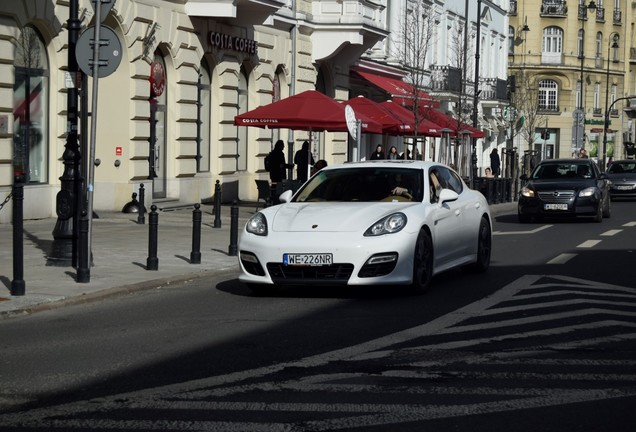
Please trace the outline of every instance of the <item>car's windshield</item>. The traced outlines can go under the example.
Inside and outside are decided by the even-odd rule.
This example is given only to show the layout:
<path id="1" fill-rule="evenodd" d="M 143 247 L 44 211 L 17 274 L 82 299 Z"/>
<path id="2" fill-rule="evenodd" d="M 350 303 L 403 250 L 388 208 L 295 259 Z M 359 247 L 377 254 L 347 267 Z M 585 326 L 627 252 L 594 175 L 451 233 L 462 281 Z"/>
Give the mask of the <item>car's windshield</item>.
<path id="1" fill-rule="evenodd" d="M 292 201 L 297 202 L 330 201 L 360 201 L 365 202 L 398 200 L 403 201 L 423 201 L 423 179 L 422 170 L 391 167 L 347 167 L 342 169 L 322 170 L 304 185 Z M 396 193 L 396 188 L 400 188 L 400 193 Z"/>
<path id="2" fill-rule="evenodd" d="M 538 165 L 533 172 L 531 178 L 534 179 L 544 180 L 567 179 L 587 179 L 594 178 L 595 175 L 593 170 L 589 163 L 572 163 L 568 162 L 564 163 L 558 163 L 543 163 Z"/>
<path id="3" fill-rule="evenodd" d="M 608 173 L 636 173 L 636 161 L 632 162 L 616 162 L 612 163 L 608 169 Z"/>

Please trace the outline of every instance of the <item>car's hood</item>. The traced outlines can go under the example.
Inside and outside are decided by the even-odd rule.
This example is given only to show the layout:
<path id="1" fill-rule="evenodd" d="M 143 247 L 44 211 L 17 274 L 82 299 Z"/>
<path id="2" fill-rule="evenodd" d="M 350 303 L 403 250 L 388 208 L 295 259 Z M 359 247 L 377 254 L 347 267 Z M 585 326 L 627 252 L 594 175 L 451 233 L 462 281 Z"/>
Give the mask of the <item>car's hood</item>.
<path id="1" fill-rule="evenodd" d="M 616 181 L 630 180 L 632 181 L 636 180 L 636 173 L 608 173 L 608 176 L 611 180 Z"/>
<path id="2" fill-rule="evenodd" d="M 418 203 L 397 203 L 393 202 L 367 203 L 348 203 L 289 203 L 274 207 L 276 211 L 271 216 L 272 231 L 303 232 L 347 232 L 364 231 L 372 224 L 381 218 L 396 211 L 402 211 Z"/>
<path id="3" fill-rule="evenodd" d="M 566 180 L 563 179 L 559 180 L 532 180 L 527 186 L 537 191 L 546 190 L 580 190 L 589 187 L 597 186 L 597 180 L 593 179 L 580 179 Z"/>

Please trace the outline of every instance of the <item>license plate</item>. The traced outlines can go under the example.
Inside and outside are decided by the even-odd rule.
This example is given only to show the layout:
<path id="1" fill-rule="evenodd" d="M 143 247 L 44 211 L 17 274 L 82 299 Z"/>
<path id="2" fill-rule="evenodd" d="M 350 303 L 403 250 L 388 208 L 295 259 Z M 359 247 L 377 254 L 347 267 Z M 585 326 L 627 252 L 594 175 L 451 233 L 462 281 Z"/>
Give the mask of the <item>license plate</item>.
<path id="1" fill-rule="evenodd" d="M 544 204 L 544 209 L 547 210 L 568 210 L 568 204 Z"/>
<path id="2" fill-rule="evenodd" d="M 616 188 L 614 189 L 621 190 L 632 190 L 633 188 L 633 186 L 629 185 L 619 185 L 614 187 Z"/>
<path id="3" fill-rule="evenodd" d="M 284 253 L 283 256 L 283 264 L 286 266 L 316 266 L 331 265 L 333 262 L 333 257 L 331 253 L 317 254 L 295 253 Z"/>

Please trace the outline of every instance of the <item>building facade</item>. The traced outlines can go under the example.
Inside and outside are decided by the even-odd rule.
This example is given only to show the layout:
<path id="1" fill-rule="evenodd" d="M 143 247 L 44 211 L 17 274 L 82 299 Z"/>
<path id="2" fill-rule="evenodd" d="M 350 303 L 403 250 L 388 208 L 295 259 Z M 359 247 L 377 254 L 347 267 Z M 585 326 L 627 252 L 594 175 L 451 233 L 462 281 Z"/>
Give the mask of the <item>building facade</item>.
<path id="1" fill-rule="evenodd" d="M 509 53 L 509 73 L 515 76 L 517 89 L 528 86 L 536 93 L 536 112 L 521 109 L 524 120 L 535 119 L 532 130 L 515 136 L 519 147 L 538 159 L 576 156 L 581 148 L 585 148 L 589 155 L 604 164 L 612 158 L 624 158 L 631 152 L 629 143 L 633 141 L 633 123 L 623 112 L 627 97 L 635 93 L 633 74 L 630 70 L 633 63 L 633 4 L 625 0 L 576 1 L 552 0 L 517 1 L 510 0 Z M 606 114 L 609 126 L 604 127 Z"/>
<path id="2" fill-rule="evenodd" d="M 426 16 L 432 16 L 436 34 L 423 68 L 426 78 L 424 89 L 440 100 L 442 110 L 456 114 L 462 94 L 443 86 L 453 77 L 445 69 L 450 64 L 447 39 L 464 24 L 475 38 L 477 33 L 477 9 L 474 1 L 418 2 L 411 0 L 248 0 L 239 2 L 227 0 L 116 0 L 106 9 L 100 9 L 101 26 L 110 28 L 122 47 L 116 53 L 118 66 L 97 80 L 74 73 L 69 64 L 70 28 L 81 35 L 95 25 L 96 14 L 90 0 L 28 0 L 3 3 L 0 7 L 0 114 L 0 198 L 6 199 L 18 174 L 24 181 L 24 218 L 68 217 L 69 180 L 93 191 L 95 211 L 119 211 L 144 184 L 146 204 L 170 202 L 189 204 L 212 198 L 218 181 L 224 201 L 257 199 L 256 179 L 268 179 L 263 160 L 277 139 L 285 141 L 288 162 L 301 142 L 310 138 L 314 157 L 336 163 L 352 159 L 354 144 L 347 133 L 319 133 L 235 126 L 235 115 L 312 88 L 341 101 L 360 94 L 382 94 L 382 89 L 360 79 L 359 71 L 408 81 L 408 67 L 396 54 L 403 43 L 403 20 L 415 3 L 423 3 Z M 492 84 L 505 79 L 505 62 L 500 60 L 507 17 L 502 0 L 483 1 L 481 20 L 481 51 L 479 87 L 471 83 L 475 70 L 467 60 L 464 98 L 471 101 L 473 88 L 479 88 L 479 127 L 493 132 L 478 143 L 480 159 L 490 146 L 504 143 L 497 119 L 501 118 L 501 96 L 490 91 Z M 78 117 L 75 124 L 70 120 L 69 99 L 77 94 Z M 387 137 L 365 135 L 363 153 Z M 0 213 L 0 223 L 11 221 L 9 204 Z M 82 54 L 80 69 L 93 59 Z M 97 83 L 99 96 L 95 105 L 92 96 Z M 77 17 L 70 16 L 75 4 Z M 95 168 L 91 179 L 89 165 Z"/>

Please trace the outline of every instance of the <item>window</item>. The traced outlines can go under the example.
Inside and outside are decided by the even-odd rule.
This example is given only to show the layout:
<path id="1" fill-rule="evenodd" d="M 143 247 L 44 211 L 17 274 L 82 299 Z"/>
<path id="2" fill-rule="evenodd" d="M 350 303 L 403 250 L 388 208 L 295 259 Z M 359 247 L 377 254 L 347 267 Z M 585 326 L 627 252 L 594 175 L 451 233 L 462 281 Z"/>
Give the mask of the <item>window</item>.
<path id="1" fill-rule="evenodd" d="M 558 106 L 557 102 L 558 100 L 558 85 L 556 81 L 550 80 L 541 80 L 539 83 L 539 110 L 558 111 Z"/>
<path id="2" fill-rule="evenodd" d="M 13 163 L 15 175 L 26 175 L 25 183 L 44 183 L 48 181 L 48 104 L 49 84 L 48 61 L 45 44 L 37 31 L 33 27 L 25 26 L 20 36 L 16 47 L 14 64 L 15 72 L 15 81 L 13 91 L 14 137 Z"/>
<path id="3" fill-rule="evenodd" d="M 510 55 L 514 55 L 515 37 L 515 32 L 514 27 L 510 26 L 508 30 L 508 54 Z"/>
<path id="4" fill-rule="evenodd" d="M 593 110 L 594 108 L 594 114 L 600 114 L 601 109 L 600 108 L 600 83 L 596 82 L 594 86 L 594 105 Z"/>
<path id="5" fill-rule="evenodd" d="M 602 58 L 602 32 L 597 32 L 596 39 L 595 57 L 598 58 L 596 59 Z"/>
<path id="6" fill-rule="evenodd" d="M 552 26 L 544 29 L 543 33 L 542 54 L 542 62 L 550 64 L 560 64 L 562 51 L 563 33 L 562 29 Z"/>
<path id="7" fill-rule="evenodd" d="M 582 94 L 582 82 L 578 79 L 576 86 L 576 106 L 577 108 L 581 108 L 583 107 Z"/>
<path id="8" fill-rule="evenodd" d="M 197 172 L 210 172 L 210 166 L 211 132 L 211 126 L 212 122 L 211 115 L 211 85 L 210 74 L 207 62 L 203 61 L 200 71 L 200 79 L 198 87 L 200 116 L 199 120 L 200 124 L 199 142 L 197 148 Z"/>
<path id="9" fill-rule="evenodd" d="M 248 135 L 247 131 L 248 127 L 237 127 L 237 133 L 238 137 L 236 159 L 236 171 L 245 171 L 247 168 L 247 139 Z M 244 66 L 242 64 L 240 73 L 239 73 L 237 98 L 238 112 L 244 112 L 248 111 L 248 81 L 247 72 Z"/>
<path id="10" fill-rule="evenodd" d="M 579 29 L 578 33 L 577 42 L 577 49 L 579 59 L 584 57 L 584 31 L 583 29 Z"/>

